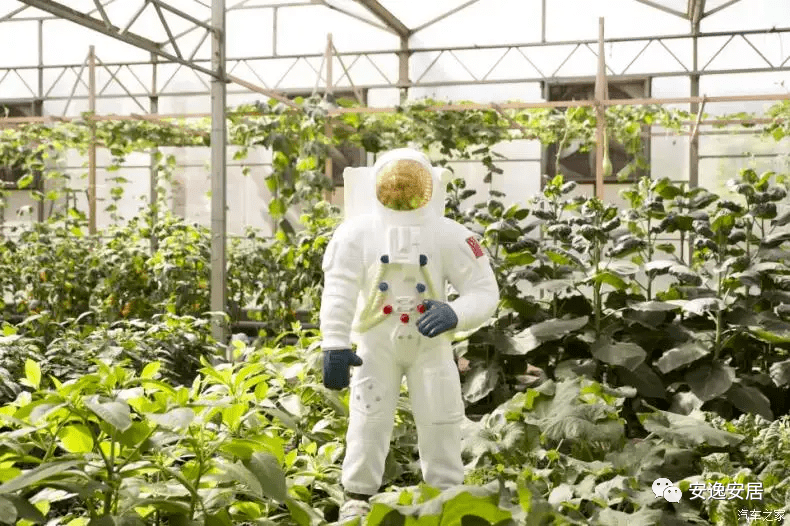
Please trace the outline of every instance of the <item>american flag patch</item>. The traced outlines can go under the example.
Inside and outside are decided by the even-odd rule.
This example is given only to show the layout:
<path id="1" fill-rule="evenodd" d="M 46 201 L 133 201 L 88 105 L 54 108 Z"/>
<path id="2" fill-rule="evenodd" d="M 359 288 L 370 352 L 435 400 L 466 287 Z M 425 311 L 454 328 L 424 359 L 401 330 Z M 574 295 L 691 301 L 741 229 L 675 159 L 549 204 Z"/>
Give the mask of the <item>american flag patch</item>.
<path id="1" fill-rule="evenodd" d="M 482 249 L 474 237 L 470 237 L 466 239 L 466 243 L 468 244 L 476 258 L 482 257 L 483 253 Z"/>

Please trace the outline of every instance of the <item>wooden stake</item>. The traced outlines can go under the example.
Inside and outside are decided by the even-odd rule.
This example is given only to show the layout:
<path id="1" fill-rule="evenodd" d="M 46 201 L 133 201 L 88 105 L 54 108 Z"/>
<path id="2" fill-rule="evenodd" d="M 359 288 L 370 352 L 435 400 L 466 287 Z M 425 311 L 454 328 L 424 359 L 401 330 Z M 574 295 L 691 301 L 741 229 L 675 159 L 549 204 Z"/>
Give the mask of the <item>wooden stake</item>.
<path id="1" fill-rule="evenodd" d="M 607 83 L 605 67 L 604 32 L 604 18 L 600 17 L 599 22 L 598 59 L 598 66 L 595 89 L 596 129 L 596 173 L 595 194 L 598 199 L 604 200 L 604 157 L 609 153 L 605 151 L 606 143 L 606 115 L 604 103 L 606 99 Z"/>
<path id="2" fill-rule="evenodd" d="M 92 235 L 96 233 L 96 168 L 96 144 L 97 140 L 96 133 L 96 124 L 95 120 L 91 119 L 91 138 L 88 153 L 89 176 L 88 187 L 89 213 L 89 231 Z M 95 115 L 96 109 L 96 63 L 95 48 L 92 44 L 89 49 L 89 111 L 91 116 Z"/>

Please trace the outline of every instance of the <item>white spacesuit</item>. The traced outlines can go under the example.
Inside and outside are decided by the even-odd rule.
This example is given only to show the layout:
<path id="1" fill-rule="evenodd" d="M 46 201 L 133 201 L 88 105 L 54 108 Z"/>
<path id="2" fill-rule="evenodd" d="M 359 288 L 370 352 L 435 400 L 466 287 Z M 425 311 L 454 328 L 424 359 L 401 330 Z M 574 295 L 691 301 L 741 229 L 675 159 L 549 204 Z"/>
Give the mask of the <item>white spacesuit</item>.
<path id="1" fill-rule="evenodd" d="M 418 433 L 418 446 L 423 477 L 428 484 L 443 489 L 463 483 L 460 426 L 464 413 L 459 375 L 451 349 L 451 329 L 466 331 L 478 327 L 494 313 L 499 299 L 498 286 L 488 260 L 471 230 L 443 216 L 445 191 L 442 176 L 447 170 L 432 167 L 423 153 L 409 149 L 396 149 L 381 156 L 374 166 L 351 180 L 346 175 L 346 185 L 357 185 L 351 192 L 346 187 L 346 196 L 355 196 L 356 202 L 346 202 L 346 219 L 336 230 L 323 257 L 324 286 L 320 316 L 324 352 L 350 350 L 352 341 L 358 344 L 357 357 L 351 356 L 352 365 L 359 365 L 351 379 L 350 416 L 341 484 L 347 492 L 365 496 L 377 493 L 382 482 L 402 379 L 405 374 Z M 348 385 L 348 361 L 333 371 L 346 381 L 331 388 L 340 389 Z M 447 304 L 445 283 L 449 282 L 460 296 Z M 364 205 L 359 199 L 368 199 L 372 204 L 365 213 L 354 215 L 353 210 Z M 325 361 L 325 383 L 329 373 Z M 428 317 L 436 309 L 437 316 Z"/>

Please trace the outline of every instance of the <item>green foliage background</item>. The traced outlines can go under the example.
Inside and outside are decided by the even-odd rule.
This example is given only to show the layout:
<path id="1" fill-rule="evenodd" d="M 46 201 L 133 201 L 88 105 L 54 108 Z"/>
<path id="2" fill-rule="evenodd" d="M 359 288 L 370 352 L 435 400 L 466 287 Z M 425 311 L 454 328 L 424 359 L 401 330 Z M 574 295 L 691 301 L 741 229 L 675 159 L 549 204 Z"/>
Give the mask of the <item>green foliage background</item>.
<path id="1" fill-rule="evenodd" d="M 348 140 L 375 152 L 412 141 L 436 153 L 440 160 L 475 157 L 493 174 L 499 172 L 492 146 L 512 138 L 536 138 L 545 144 L 580 139 L 590 148 L 596 127 L 592 110 L 431 112 L 421 102 L 392 115 L 346 114 L 335 122 L 333 138 L 325 134 L 326 112 L 309 100 L 300 114 L 278 105 L 239 108 L 230 118 L 232 143 L 248 148 L 262 146 L 274 149 L 270 211 L 277 218 L 297 204 L 304 208 L 301 229 L 282 221 L 274 240 L 252 232 L 231 246 L 227 281 L 233 305 L 255 304 L 272 328 L 251 342 L 231 341 L 230 360 L 207 328 L 210 232 L 171 216 L 159 205 L 96 236 L 87 235 L 86 216 L 74 208 L 1 239 L 0 288 L 3 293 L 0 357 L 0 522 L 15 524 L 204 524 L 320 524 L 334 519 L 342 496 L 339 480 L 348 397 L 321 386 L 319 335 L 298 325 L 297 309 L 317 306 L 321 289 L 320 259 L 339 214 L 320 198 L 327 187 L 320 169 L 331 145 Z M 451 182 L 445 213 L 482 234 L 503 294 L 495 319 L 473 333 L 457 335 L 456 352 L 469 365 L 462 378 L 470 418 L 464 427 L 467 486 L 443 494 L 420 484 L 413 420 L 405 397 L 399 407 L 384 491 L 377 499 L 368 524 L 738 524 L 740 509 L 778 512 L 790 506 L 789 416 L 790 358 L 787 175 L 745 170 L 732 174 L 732 200 L 660 178 L 640 180 L 622 193 L 630 206 L 623 211 L 594 199 L 571 197 L 575 185 L 559 178 L 547 181 L 541 194 L 507 208 L 496 191 L 479 197 L 460 180 Z M 7 129 L 0 138 L 0 161 L 25 166 L 31 177 L 63 178 L 54 159 L 70 148 L 84 149 L 89 136 L 87 122 Z M 125 156 L 160 145 L 207 145 L 205 123 L 98 122 L 100 142 L 111 149 L 121 199 Z M 683 500 L 675 505 L 656 499 L 649 485 L 658 477 L 668 477 L 687 493 L 691 483 L 761 483 L 765 489 L 762 501 Z M 606 113 L 611 134 L 635 154 L 641 150 L 641 126 L 659 122 L 678 131 L 686 114 L 655 108 L 612 108 Z M 771 108 L 772 121 L 761 132 L 780 142 L 787 134 L 788 103 Z M 173 156 L 156 155 L 163 184 L 175 166 Z M 530 365 L 539 367 L 544 377 L 538 386 L 530 376 Z M 38 199 L 55 200 L 61 195 L 33 193 Z M 676 235 L 680 247 L 660 241 Z"/>

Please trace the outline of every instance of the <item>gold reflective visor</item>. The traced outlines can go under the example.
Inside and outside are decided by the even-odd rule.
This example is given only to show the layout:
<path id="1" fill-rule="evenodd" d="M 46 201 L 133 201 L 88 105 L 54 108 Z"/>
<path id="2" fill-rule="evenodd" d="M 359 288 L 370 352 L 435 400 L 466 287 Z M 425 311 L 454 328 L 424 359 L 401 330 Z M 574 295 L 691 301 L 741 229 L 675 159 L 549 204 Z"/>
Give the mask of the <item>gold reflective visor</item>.
<path id="1" fill-rule="evenodd" d="M 410 211 L 420 209 L 431 200 L 433 183 L 431 173 L 424 165 L 414 160 L 404 159 L 390 162 L 383 166 L 377 175 L 376 186 L 377 197 L 380 203 L 390 209 L 398 211 Z"/>

